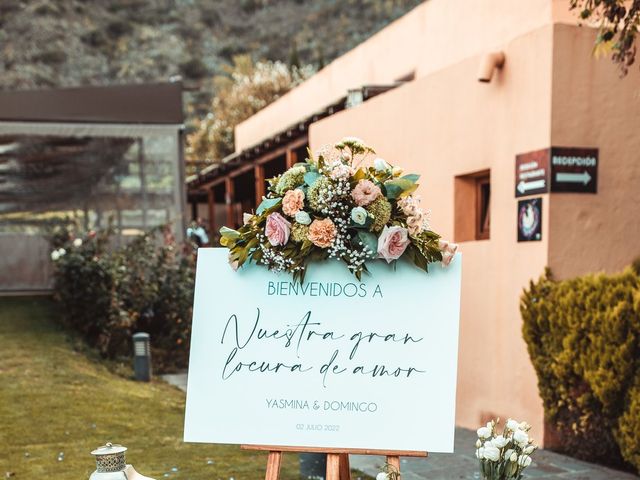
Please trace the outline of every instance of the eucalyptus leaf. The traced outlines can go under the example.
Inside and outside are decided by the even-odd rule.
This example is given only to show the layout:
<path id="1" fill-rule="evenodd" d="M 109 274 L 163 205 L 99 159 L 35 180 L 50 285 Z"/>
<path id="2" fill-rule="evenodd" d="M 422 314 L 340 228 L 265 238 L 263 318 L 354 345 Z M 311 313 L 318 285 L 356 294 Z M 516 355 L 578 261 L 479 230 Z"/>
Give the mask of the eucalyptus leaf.
<path id="1" fill-rule="evenodd" d="M 316 171 L 308 171 L 304 176 L 304 181 L 308 186 L 312 186 L 317 180 L 321 175 L 321 174 Z"/>
<path id="2" fill-rule="evenodd" d="M 390 180 L 386 182 L 385 181 L 385 186 L 392 185 L 398 186 L 399 187 L 403 190 L 405 190 L 411 188 L 415 183 L 416 182 L 403 178 L 395 178 L 397 179 Z"/>
<path id="3" fill-rule="evenodd" d="M 391 199 L 395 199 L 401 196 L 404 192 L 415 191 L 417 185 L 413 181 L 403 178 L 397 178 L 384 183 L 387 198 Z"/>
<path id="4" fill-rule="evenodd" d="M 377 252 L 378 242 L 376 235 L 370 232 L 366 231 L 358 231 L 357 236 L 358 236 L 358 240 L 372 252 L 371 257 L 372 259 Z"/>
<path id="5" fill-rule="evenodd" d="M 420 177 L 420 175 L 416 174 L 408 174 L 403 176 L 402 175 L 401 179 L 405 179 L 414 183 L 416 183 Z"/>
<path id="6" fill-rule="evenodd" d="M 221 227 L 219 231 L 222 237 L 227 238 L 231 240 L 234 240 L 240 237 L 240 233 L 237 231 L 228 227 L 224 226 L 222 227 Z"/>
<path id="7" fill-rule="evenodd" d="M 400 197 L 405 197 L 412 194 L 417 189 L 419 185 L 417 184 L 413 184 L 412 187 L 402 191 L 400 195 Z"/>
<path id="8" fill-rule="evenodd" d="M 273 207 L 277 205 L 282 200 L 279 196 L 278 198 L 265 198 L 256 209 L 256 213 L 257 215 L 261 215 L 264 211 Z"/>
<path id="9" fill-rule="evenodd" d="M 402 190 L 399 186 L 390 184 L 385 184 L 386 197 L 390 200 L 392 200 L 398 198 L 402 192 Z"/>

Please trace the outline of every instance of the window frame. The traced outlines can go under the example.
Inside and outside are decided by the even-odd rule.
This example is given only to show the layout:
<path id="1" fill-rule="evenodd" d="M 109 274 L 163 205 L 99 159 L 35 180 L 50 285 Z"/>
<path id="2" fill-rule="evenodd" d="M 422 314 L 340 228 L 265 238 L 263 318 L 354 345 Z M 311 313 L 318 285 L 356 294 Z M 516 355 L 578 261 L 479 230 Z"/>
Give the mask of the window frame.
<path id="1" fill-rule="evenodd" d="M 490 205 L 491 201 L 491 191 L 490 172 L 487 171 L 475 178 L 476 199 L 475 200 L 476 204 L 475 221 L 475 240 L 485 240 L 490 239 L 490 230 L 491 210 Z M 485 199 L 483 187 L 488 187 L 488 192 Z"/>

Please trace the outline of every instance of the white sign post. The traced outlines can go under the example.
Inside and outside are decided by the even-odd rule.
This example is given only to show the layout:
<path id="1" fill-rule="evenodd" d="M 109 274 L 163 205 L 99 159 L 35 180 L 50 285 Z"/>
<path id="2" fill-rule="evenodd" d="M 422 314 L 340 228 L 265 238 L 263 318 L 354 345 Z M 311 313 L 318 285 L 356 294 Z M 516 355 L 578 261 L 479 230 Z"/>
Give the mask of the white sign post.
<path id="1" fill-rule="evenodd" d="M 227 264 L 227 249 L 199 249 L 198 256 L 184 439 L 193 442 L 330 448 L 453 452 L 460 295 L 461 261 L 460 253 L 446 270 L 433 264 L 428 274 L 403 261 L 392 267 L 379 260 L 367 265 L 371 273 L 358 281 L 340 262 L 330 261 L 310 267 L 303 284 L 295 283 L 289 275 L 277 275 L 261 267 L 249 266 L 235 273 Z"/>

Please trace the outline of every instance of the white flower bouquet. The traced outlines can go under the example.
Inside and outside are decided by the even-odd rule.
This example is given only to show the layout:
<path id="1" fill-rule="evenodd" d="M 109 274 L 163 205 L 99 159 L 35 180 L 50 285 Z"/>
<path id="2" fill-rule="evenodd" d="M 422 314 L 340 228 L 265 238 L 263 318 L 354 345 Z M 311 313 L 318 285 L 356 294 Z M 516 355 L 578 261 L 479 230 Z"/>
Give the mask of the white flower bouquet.
<path id="1" fill-rule="evenodd" d="M 479 460 L 482 477 L 487 480 L 520 480 L 523 476 L 523 472 L 531 463 L 531 454 L 538 448 L 529 437 L 528 433 L 531 427 L 525 422 L 518 422 L 509 418 L 504 427 L 502 433 L 498 433 L 497 426 L 500 420 L 493 420 L 477 430 L 478 438 L 476 445 L 476 456 Z"/>

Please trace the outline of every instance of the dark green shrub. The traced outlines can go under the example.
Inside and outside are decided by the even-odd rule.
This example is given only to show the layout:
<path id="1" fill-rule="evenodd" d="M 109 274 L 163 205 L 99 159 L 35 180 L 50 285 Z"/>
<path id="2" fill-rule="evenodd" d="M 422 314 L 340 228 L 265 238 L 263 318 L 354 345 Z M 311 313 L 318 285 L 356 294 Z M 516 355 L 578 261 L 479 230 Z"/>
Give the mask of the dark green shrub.
<path id="1" fill-rule="evenodd" d="M 78 235 L 73 227 L 57 227 L 51 238 L 55 268 L 55 296 L 63 308 L 65 323 L 80 334 L 107 359 L 131 356 L 131 335 L 139 330 L 151 334 L 154 368 L 165 371 L 187 366 L 194 281 L 194 261 L 189 250 L 173 241 L 171 236 L 159 228 L 135 239 L 125 246 L 117 249 L 110 248 L 111 231 Z"/>
<path id="2" fill-rule="evenodd" d="M 532 282 L 522 298 L 523 333 L 539 382 L 539 390 L 544 403 L 546 420 L 553 427 L 560 438 L 560 445 L 556 448 L 577 457 L 616 466 L 625 466 L 626 461 L 640 471 L 640 458 L 638 447 L 640 443 L 640 363 L 640 278 L 636 269 L 628 268 L 623 273 L 614 275 L 590 275 L 562 281 L 554 281 L 548 273 L 536 282 Z"/>

